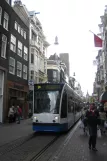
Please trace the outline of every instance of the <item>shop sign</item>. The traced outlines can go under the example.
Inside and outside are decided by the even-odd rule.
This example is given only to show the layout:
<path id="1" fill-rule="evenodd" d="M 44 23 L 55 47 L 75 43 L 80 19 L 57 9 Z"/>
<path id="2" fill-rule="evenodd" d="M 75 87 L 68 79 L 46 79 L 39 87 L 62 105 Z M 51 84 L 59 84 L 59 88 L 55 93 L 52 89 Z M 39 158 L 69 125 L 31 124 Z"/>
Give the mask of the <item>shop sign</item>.
<path id="1" fill-rule="evenodd" d="M 19 86 L 21 85 L 14 84 L 14 88 L 21 90 L 24 90 L 24 86 Z"/>

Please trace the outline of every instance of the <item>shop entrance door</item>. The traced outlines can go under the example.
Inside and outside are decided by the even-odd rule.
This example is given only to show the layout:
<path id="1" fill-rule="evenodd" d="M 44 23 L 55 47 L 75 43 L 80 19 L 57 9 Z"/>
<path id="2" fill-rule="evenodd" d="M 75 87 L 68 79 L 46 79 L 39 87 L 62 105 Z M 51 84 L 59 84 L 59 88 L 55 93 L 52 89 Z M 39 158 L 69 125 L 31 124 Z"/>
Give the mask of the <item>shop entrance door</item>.
<path id="1" fill-rule="evenodd" d="M 0 123 L 2 123 L 3 119 L 3 97 L 4 83 L 4 73 L 1 69 L 0 71 Z"/>

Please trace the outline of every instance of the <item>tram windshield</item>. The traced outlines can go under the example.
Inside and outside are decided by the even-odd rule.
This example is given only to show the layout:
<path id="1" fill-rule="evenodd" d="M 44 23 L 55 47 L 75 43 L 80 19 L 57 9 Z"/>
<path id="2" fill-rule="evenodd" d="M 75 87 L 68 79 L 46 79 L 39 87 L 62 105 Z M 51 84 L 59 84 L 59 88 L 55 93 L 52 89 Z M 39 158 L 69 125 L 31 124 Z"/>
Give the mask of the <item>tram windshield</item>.
<path id="1" fill-rule="evenodd" d="M 57 114 L 59 113 L 60 97 L 60 91 L 56 90 L 58 91 L 35 91 L 34 96 L 34 113 L 48 113 Z"/>

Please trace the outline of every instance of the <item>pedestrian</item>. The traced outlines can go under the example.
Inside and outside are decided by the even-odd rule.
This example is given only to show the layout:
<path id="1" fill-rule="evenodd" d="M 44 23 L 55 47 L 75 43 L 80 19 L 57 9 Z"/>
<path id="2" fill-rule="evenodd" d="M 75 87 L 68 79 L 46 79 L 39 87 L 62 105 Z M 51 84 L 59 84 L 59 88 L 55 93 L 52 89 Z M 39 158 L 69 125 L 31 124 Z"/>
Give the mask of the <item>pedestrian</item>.
<path id="1" fill-rule="evenodd" d="M 89 130 L 89 136 L 90 134 L 89 139 L 89 149 L 91 150 L 92 148 L 93 151 L 97 151 L 96 146 L 97 132 L 97 125 L 101 124 L 100 123 L 99 114 L 98 110 L 96 110 L 95 104 L 91 104 L 93 105 L 90 105 L 90 108 L 86 113 L 87 122 Z"/>
<path id="2" fill-rule="evenodd" d="M 17 107 L 17 116 L 18 122 L 16 123 L 20 124 L 20 119 L 22 115 L 22 111 L 20 107 L 18 105 Z"/>
<path id="3" fill-rule="evenodd" d="M 8 114 L 9 122 L 10 123 L 12 123 L 14 120 L 14 106 L 10 107 Z"/>

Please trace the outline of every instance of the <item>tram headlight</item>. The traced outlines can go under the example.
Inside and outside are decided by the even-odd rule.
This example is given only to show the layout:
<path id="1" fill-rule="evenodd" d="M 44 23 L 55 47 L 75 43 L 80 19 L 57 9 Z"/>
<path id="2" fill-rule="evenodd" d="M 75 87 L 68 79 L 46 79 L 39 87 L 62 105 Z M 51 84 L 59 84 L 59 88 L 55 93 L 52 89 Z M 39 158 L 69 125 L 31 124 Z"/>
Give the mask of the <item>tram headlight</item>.
<path id="1" fill-rule="evenodd" d="M 55 116 L 55 120 L 58 120 L 58 116 Z"/>
<path id="2" fill-rule="evenodd" d="M 38 117 L 34 116 L 34 120 L 38 119 L 36 118 Z"/>

